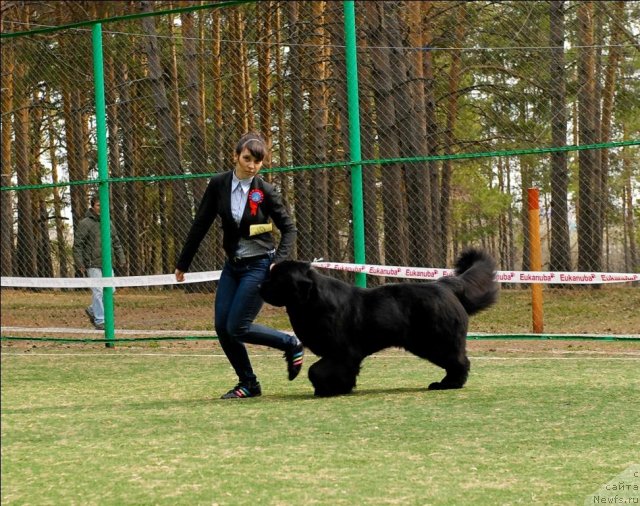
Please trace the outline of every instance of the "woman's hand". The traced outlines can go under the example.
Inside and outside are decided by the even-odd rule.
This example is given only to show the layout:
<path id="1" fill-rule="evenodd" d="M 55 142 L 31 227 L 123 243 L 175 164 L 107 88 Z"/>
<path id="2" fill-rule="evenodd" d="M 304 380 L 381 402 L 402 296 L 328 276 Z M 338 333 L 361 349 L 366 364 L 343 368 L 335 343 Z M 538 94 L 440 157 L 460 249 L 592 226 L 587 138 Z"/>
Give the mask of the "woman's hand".
<path id="1" fill-rule="evenodd" d="M 185 281 L 184 280 L 184 272 L 178 269 L 176 269 L 175 272 L 176 281 L 181 282 Z"/>

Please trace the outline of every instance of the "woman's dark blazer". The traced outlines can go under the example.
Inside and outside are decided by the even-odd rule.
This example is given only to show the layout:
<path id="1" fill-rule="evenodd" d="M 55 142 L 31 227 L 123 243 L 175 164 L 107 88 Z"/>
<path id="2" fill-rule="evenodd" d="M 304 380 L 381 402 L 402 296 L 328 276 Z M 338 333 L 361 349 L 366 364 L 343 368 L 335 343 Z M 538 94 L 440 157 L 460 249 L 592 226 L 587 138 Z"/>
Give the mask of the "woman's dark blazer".
<path id="1" fill-rule="evenodd" d="M 255 189 L 260 190 L 265 198 L 257 206 L 257 212 L 253 216 L 248 198 L 239 227 L 232 216 L 230 194 L 233 171 L 214 175 L 210 180 L 199 207 L 175 268 L 184 272 L 188 270 L 201 242 L 217 216 L 221 218 L 223 233 L 223 247 L 228 258 L 234 257 L 240 237 L 257 242 L 266 252 L 276 248 L 272 231 L 250 236 L 251 225 L 267 224 L 273 222 L 281 233 L 281 238 L 276 250 L 274 261 L 283 260 L 289 257 L 296 235 L 296 228 L 283 203 L 281 196 L 272 185 L 257 176 L 253 178 L 248 195 Z"/>

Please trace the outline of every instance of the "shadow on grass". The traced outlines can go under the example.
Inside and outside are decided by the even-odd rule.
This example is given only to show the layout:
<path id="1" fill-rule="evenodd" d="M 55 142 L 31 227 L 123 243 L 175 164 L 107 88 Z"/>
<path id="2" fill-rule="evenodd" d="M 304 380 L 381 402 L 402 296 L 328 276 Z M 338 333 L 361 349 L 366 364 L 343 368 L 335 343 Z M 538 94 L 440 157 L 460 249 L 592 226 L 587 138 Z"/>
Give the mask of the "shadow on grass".
<path id="1" fill-rule="evenodd" d="M 391 395 L 415 394 L 419 393 L 430 394 L 443 391 L 431 391 L 424 387 L 397 387 L 395 388 L 357 389 L 348 394 L 329 397 L 319 397 L 314 395 L 313 390 L 306 393 L 268 393 L 258 398 L 236 399 L 223 399 L 213 396 L 188 399 L 171 399 L 129 403 L 120 401 L 109 403 L 75 404 L 60 406 L 53 405 L 16 408 L 3 408 L 3 415 L 50 413 L 68 413 L 78 411 L 103 410 L 110 410 L 116 407 L 123 407 L 134 410 L 146 410 L 165 409 L 175 407 L 189 407 L 194 408 L 203 407 L 213 403 L 217 405 L 230 404 L 249 404 L 266 403 L 270 401 L 287 402 L 311 401 L 326 402 L 332 399 L 385 397 Z"/>
<path id="2" fill-rule="evenodd" d="M 315 396 L 312 391 L 307 394 L 289 394 L 283 393 L 267 394 L 262 397 L 263 400 L 274 399 L 272 400 L 287 401 L 308 400 L 325 401 L 331 399 L 367 397 L 382 397 L 390 395 L 403 394 L 428 393 L 438 392 L 436 391 L 431 391 L 424 387 L 403 387 L 389 388 L 367 389 L 357 389 L 350 393 L 346 394 L 328 397 L 323 397 Z"/>

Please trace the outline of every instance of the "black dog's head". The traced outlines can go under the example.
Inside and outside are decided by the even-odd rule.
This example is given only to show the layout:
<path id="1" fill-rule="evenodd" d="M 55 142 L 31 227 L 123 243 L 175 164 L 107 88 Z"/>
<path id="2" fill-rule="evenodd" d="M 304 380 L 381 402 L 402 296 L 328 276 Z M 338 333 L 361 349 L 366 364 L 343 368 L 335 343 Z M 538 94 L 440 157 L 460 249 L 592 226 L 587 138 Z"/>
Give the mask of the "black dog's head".
<path id="1" fill-rule="evenodd" d="M 307 302 L 314 287 L 313 273 L 310 263 L 304 262 L 287 260 L 274 264 L 267 279 L 262 284 L 260 288 L 260 294 L 264 301 L 274 306 L 280 307 Z"/>

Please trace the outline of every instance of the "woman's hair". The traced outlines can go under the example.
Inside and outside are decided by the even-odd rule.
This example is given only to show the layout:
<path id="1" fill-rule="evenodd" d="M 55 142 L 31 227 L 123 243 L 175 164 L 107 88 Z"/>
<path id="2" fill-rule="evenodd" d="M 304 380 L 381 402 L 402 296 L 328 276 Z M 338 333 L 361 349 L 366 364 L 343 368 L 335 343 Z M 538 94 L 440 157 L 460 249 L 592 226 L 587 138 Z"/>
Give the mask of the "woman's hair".
<path id="1" fill-rule="evenodd" d="M 235 152 L 239 156 L 245 148 L 246 148 L 257 161 L 263 161 L 267 153 L 266 141 L 260 132 L 249 132 L 241 137 L 237 144 Z"/>

